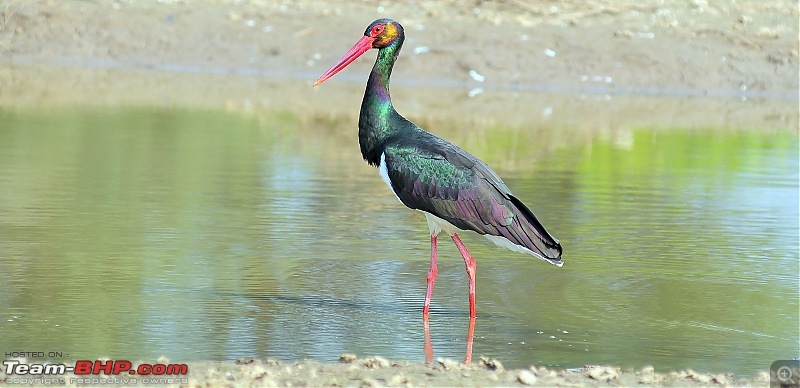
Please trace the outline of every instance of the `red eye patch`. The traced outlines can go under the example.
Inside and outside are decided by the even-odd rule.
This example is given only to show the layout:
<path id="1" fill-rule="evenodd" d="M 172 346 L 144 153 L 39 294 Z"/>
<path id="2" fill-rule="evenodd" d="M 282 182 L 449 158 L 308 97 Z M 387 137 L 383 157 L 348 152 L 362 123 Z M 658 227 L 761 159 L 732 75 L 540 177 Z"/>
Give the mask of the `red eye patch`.
<path id="1" fill-rule="evenodd" d="M 376 37 L 378 35 L 383 31 L 384 27 L 385 26 L 379 25 L 377 25 L 373 27 L 371 31 L 371 35 L 372 37 Z"/>

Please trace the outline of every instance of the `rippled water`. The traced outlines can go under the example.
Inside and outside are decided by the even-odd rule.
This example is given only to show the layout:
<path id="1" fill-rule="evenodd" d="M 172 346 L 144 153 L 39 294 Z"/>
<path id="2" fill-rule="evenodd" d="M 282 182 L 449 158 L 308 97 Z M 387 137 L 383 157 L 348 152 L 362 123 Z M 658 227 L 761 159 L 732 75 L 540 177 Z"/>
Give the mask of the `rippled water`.
<path id="1" fill-rule="evenodd" d="M 61 351 L 65 360 L 104 358 L 151 359 L 164 355 L 175 361 L 230 360 L 245 357 L 334 360 L 343 352 L 424 361 L 422 307 L 430 247 L 423 215 L 403 207 L 359 155 L 353 123 L 334 120 L 298 118 L 283 112 L 246 114 L 178 109 L 87 108 L 55 110 L 0 110 L 0 351 Z M 565 266 L 560 269 L 530 257 L 503 250 L 465 232 L 462 237 L 478 263 L 474 354 L 499 358 L 509 368 L 534 364 L 566 367 L 607 364 L 750 374 L 767 369 L 774 360 L 795 357 L 798 352 L 798 137 L 796 131 L 639 129 L 597 134 L 554 128 L 507 128 L 458 123 L 429 128 L 464 147 L 491 164 L 565 246 Z M 439 242 L 439 277 L 433 297 L 430 327 L 435 357 L 464 358 L 468 323 L 467 280 L 462 259 L 448 238 Z"/>

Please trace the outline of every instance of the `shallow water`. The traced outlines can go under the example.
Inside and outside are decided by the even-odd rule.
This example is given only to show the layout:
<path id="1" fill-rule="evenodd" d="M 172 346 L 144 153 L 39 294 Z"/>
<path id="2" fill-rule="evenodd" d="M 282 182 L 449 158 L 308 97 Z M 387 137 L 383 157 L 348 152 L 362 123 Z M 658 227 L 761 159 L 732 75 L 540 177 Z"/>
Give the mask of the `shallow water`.
<path id="1" fill-rule="evenodd" d="M 300 118 L 280 111 L 251 114 L 205 110 L 132 108 L 0 109 L 0 350 L 60 352 L 64 361 L 99 358 L 151 359 L 164 355 L 174 362 L 262 357 L 334 360 L 343 352 L 424 361 L 421 311 L 430 250 L 424 216 L 402 206 L 360 156 L 350 119 Z M 496 357 L 510 368 L 534 364 L 567 367 L 601 363 L 637 368 L 651 363 L 657 370 L 690 369 L 746 375 L 767 369 L 774 360 L 798 356 L 798 218 L 798 137 L 796 131 L 644 129 L 574 133 L 568 128 L 510 128 L 461 123 L 421 122 L 425 126 L 484 158 L 565 246 L 563 269 L 484 243 L 480 237 L 465 233 L 461 237 L 478 262 L 474 356 Z M 468 323 L 467 280 L 462 259 L 447 237 L 439 240 L 439 272 L 429 320 L 435 357 L 464 358 Z"/>

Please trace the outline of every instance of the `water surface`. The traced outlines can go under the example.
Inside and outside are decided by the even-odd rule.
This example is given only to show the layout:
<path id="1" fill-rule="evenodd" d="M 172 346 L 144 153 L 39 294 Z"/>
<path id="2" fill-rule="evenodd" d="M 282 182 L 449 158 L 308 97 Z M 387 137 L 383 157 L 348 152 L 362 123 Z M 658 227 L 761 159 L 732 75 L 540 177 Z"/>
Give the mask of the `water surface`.
<path id="1" fill-rule="evenodd" d="M 422 311 L 430 244 L 423 215 L 403 207 L 359 155 L 355 129 L 350 120 L 296 117 L 286 112 L 241 113 L 173 108 L 5 109 L 0 110 L 0 351 L 62 351 L 64 360 L 99 358 L 152 359 L 164 355 L 173 361 L 230 360 L 245 357 L 334 360 L 343 352 L 424 361 Z M 566 247 L 563 269 L 483 242 L 479 236 L 461 235 L 478 263 L 474 355 L 495 357 L 511 368 L 533 364 L 569 367 L 598 363 L 637 368 L 651 363 L 658 370 L 689 369 L 746 375 L 767 369 L 773 361 L 798 356 L 798 137 L 795 131 L 734 130 L 632 129 L 601 134 L 538 126 L 519 128 L 439 121 L 425 126 L 485 159 Z M 463 358 L 468 324 L 467 280 L 462 259 L 447 237 L 439 242 L 439 271 L 429 323 L 436 357 Z"/>

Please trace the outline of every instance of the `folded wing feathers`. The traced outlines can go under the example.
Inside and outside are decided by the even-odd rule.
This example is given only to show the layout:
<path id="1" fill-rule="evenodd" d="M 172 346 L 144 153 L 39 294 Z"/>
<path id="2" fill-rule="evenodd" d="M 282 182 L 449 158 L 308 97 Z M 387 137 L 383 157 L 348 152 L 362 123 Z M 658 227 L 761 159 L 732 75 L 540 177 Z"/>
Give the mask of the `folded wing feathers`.
<path id="1" fill-rule="evenodd" d="M 389 176 L 396 194 L 408 207 L 428 212 L 447 221 L 460 228 L 473 230 L 479 233 L 503 237 L 516 244 L 555 262 L 560 262 L 561 248 L 557 240 L 548 233 L 535 216 L 524 204 L 512 195 L 507 187 L 493 171 L 480 161 L 467 159 L 464 155 L 458 154 L 456 160 L 447 160 L 439 155 L 415 159 L 419 154 L 404 150 L 400 151 L 387 148 L 385 155 Z"/>

